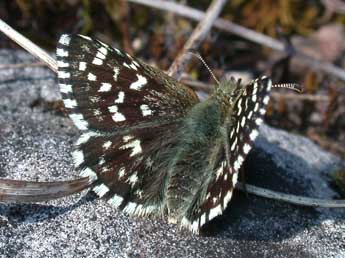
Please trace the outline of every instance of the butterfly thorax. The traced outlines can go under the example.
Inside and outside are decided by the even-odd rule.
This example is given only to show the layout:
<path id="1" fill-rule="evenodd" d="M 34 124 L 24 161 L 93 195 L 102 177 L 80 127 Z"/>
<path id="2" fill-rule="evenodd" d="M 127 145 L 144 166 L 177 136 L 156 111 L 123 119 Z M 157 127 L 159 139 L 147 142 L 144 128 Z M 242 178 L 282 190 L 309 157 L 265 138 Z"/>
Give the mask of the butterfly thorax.
<path id="1" fill-rule="evenodd" d="M 167 192 L 167 202 L 169 217 L 179 221 L 183 215 L 185 215 L 195 202 L 199 202 L 200 192 L 203 187 L 211 178 L 211 172 L 217 159 L 220 159 L 220 151 L 222 147 L 222 141 L 220 129 L 223 125 L 226 113 L 222 112 L 223 102 L 218 100 L 216 95 L 212 95 L 205 101 L 194 106 L 190 111 L 184 120 L 182 126 L 179 131 L 178 143 L 173 151 L 174 155 L 170 162 L 169 171 L 169 180 Z"/>

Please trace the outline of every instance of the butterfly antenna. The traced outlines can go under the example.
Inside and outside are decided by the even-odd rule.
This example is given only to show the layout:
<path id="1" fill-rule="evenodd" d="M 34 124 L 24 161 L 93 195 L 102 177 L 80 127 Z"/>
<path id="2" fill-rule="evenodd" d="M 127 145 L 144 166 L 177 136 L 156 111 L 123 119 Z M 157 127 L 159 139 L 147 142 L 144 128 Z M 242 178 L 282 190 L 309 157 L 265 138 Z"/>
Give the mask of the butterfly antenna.
<path id="1" fill-rule="evenodd" d="M 219 81 L 211 70 L 207 64 L 201 56 L 201 55 L 197 53 L 190 50 L 189 53 L 194 56 L 198 58 L 204 65 L 207 69 L 213 78 L 216 82 L 219 87 L 220 83 Z"/>
<path id="2" fill-rule="evenodd" d="M 274 84 L 273 83 L 272 88 L 286 88 L 291 89 L 295 91 L 300 93 L 303 92 L 303 89 L 299 84 L 295 83 L 283 83 L 279 84 Z"/>
<path id="3" fill-rule="evenodd" d="M 68 181 L 46 182 L 34 182 L 18 180 L 4 179 L 0 179 L 0 202 L 20 203 L 27 202 L 38 202 L 51 200 L 56 199 L 62 197 L 68 196 L 81 191 L 91 186 L 93 182 L 90 178 L 86 177 Z"/>

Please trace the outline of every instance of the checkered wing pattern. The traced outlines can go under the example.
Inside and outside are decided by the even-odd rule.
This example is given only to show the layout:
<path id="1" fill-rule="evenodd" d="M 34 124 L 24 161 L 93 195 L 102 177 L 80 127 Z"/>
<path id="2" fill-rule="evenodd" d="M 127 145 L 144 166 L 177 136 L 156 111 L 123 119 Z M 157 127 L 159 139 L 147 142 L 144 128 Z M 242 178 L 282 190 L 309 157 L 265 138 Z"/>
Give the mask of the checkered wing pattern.
<path id="1" fill-rule="evenodd" d="M 77 147 L 73 154 L 75 166 L 81 171 L 81 175 L 92 177 L 96 185 L 93 189 L 98 195 L 107 198 L 109 202 L 131 214 L 146 214 L 151 213 L 158 209 L 161 204 L 162 181 L 166 179 L 163 171 L 155 162 L 155 157 L 159 151 L 161 156 L 174 145 L 174 136 L 172 132 L 176 130 L 180 121 L 193 106 L 198 103 L 198 99 L 194 92 L 160 71 L 121 51 L 96 40 L 80 35 L 71 35 L 63 34 L 60 39 L 57 47 L 58 77 L 61 94 L 66 109 L 73 122 L 83 133 L 77 143 Z"/>
<path id="2" fill-rule="evenodd" d="M 233 99 L 232 111 L 230 114 L 230 123 L 225 125 L 227 129 L 228 141 L 225 141 L 223 146 L 224 150 L 220 151 L 220 155 L 218 161 L 214 166 L 213 175 L 205 186 L 201 188 L 191 205 L 184 219 L 182 224 L 194 231 L 198 231 L 200 227 L 210 220 L 222 213 L 231 199 L 234 187 L 237 181 L 239 171 L 247 155 L 251 149 L 254 141 L 258 135 L 258 127 L 263 121 L 263 117 L 266 112 L 266 107 L 269 101 L 269 95 L 272 85 L 271 80 L 265 76 L 257 79 L 243 88 L 239 86 L 235 91 Z M 230 153 L 227 159 L 226 152 Z"/>

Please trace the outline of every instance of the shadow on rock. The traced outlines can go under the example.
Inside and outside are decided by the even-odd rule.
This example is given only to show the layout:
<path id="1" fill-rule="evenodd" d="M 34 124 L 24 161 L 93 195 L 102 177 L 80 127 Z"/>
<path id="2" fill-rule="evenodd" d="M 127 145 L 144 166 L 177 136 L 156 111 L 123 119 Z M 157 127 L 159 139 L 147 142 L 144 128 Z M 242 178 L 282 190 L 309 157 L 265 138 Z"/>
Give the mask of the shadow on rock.
<path id="1" fill-rule="evenodd" d="M 47 204 L 39 204 L 33 203 L 25 204 L 27 203 L 19 204 L 6 204 L 0 203 L 0 216 L 5 216 L 8 220 L 8 224 L 12 226 L 24 223 L 38 223 L 43 221 L 52 219 L 69 212 L 81 206 L 85 205 L 89 202 L 95 201 L 97 199 L 96 195 L 91 192 L 84 196 L 80 200 L 75 203 L 71 205 L 62 206 L 58 206 Z"/>
<path id="2" fill-rule="evenodd" d="M 258 197 L 251 194 L 235 191 L 233 198 L 229 204 L 223 215 L 216 218 L 203 227 L 203 235 L 208 236 L 240 240 L 259 241 L 281 241 L 289 238 L 312 227 L 319 226 L 321 222 L 327 219 L 340 220 L 341 218 L 338 213 L 326 208 L 317 208 L 299 206 L 264 198 Z M 248 156 L 241 171 L 242 177 L 241 181 L 261 187 L 276 191 L 302 196 L 313 197 L 313 193 L 317 193 L 317 198 L 322 198 L 320 193 L 321 189 L 314 189 L 310 179 L 303 176 L 303 173 L 319 173 L 324 169 L 328 169 L 328 163 L 322 168 L 316 168 L 310 165 L 305 159 L 285 150 L 274 144 L 267 142 L 265 138 L 260 137 L 260 147 L 254 148 Z M 285 159 L 282 163 L 286 164 L 286 160 L 293 160 L 294 164 L 288 164 L 290 169 L 279 166 L 266 149 L 261 148 L 262 144 L 269 144 L 273 155 L 279 153 L 284 155 Z M 243 181 L 243 174 L 247 178 Z M 295 168 L 303 171 L 294 171 Z"/>

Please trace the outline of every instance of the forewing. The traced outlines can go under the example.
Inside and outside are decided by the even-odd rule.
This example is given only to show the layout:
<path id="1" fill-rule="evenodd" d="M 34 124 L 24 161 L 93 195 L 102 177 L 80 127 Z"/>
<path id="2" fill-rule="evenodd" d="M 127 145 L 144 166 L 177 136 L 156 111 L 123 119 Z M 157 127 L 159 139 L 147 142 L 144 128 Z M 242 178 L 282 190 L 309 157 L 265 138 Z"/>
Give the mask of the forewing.
<path id="1" fill-rule="evenodd" d="M 179 83 L 162 72 L 119 50 L 108 46 L 101 42 L 81 35 L 62 35 L 57 46 L 58 76 L 60 89 L 65 107 L 74 123 L 83 133 L 79 139 L 73 157 L 76 168 L 81 170 L 81 176 L 88 176 L 94 180 L 96 185 L 93 189 L 99 196 L 107 198 L 109 202 L 131 214 L 147 214 L 159 211 L 162 200 L 162 190 L 166 176 L 164 165 L 165 155 L 176 142 L 175 133 L 180 125 L 180 119 L 199 101 L 193 91 Z"/>
<path id="2" fill-rule="evenodd" d="M 249 152 L 258 134 L 258 127 L 263 121 L 263 116 L 265 115 L 266 109 L 269 99 L 269 94 L 272 84 L 271 80 L 266 77 L 261 77 L 246 86 L 244 91 L 239 89 L 237 91 L 240 95 L 236 96 L 231 117 L 232 122 L 228 131 L 229 143 L 229 154 L 230 164 L 227 164 L 225 152 L 223 149 L 218 162 L 215 164 L 211 179 L 201 189 L 181 224 L 189 228 L 194 231 L 198 231 L 200 227 L 213 218 L 221 214 L 226 207 L 231 198 L 234 187 L 237 181 L 239 171 L 245 158 Z"/>
<path id="3" fill-rule="evenodd" d="M 71 35 L 63 34 L 60 39 L 57 48 L 58 76 L 60 89 L 63 101 L 71 119 L 80 130 L 116 131 L 121 128 L 149 125 L 158 121 L 170 121 L 178 119 L 185 115 L 191 107 L 197 103 L 198 99 L 194 92 L 176 81 L 158 69 L 149 66 L 137 59 L 115 48 L 112 48 L 101 42 L 81 35 Z"/>

